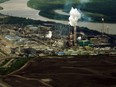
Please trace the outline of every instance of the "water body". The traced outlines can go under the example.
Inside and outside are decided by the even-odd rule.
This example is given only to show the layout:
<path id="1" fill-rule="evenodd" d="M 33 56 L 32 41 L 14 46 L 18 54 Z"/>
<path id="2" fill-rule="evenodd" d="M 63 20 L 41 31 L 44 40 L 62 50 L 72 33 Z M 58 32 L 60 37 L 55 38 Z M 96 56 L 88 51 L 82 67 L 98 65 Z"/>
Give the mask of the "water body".
<path id="1" fill-rule="evenodd" d="M 43 17 L 39 15 L 38 15 L 40 11 L 41 10 L 36 10 L 28 7 L 27 4 L 28 0 L 11 0 L 0 4 L 0 6 L 4 8 L 4 9 L 0 11 L 0 13 L 7 15 L 19 17 L 29 18 L 35 20 L 50 21 L 56 22 L 59 23 L 68 24 L 68 18 L 67 21 L 63 21 L 51 19 L 44 17 Z M 79 27 L 80 26 L 87 27 L 91 29 L 98 30 L 96 31 L 101 31 L 102 29 L 102 31 L 107 33 L 107 32 L 111 34 L 116 34 L 116 30 L 115 27 L 116 29 L 116 24 L 104 23 L 97 23 L 83 22 L 78 22 Z M 60 14 L 67 14 L 59 10 L 54 11 Z"/>
<path id="2" fill-rule="evenodd" d="M 28 18 L 36 20 L 49 21 L 54 21 L 60 23 L 68 23 L 66 21 L 62 21 L 54 20 L 40 16 L 41 15 L 38 15 L 40 11 L 41 10 L 36 10 L 28 7 L 27 4 L 28 0 L 11 0 L 0 4 L 0 6 L 4 8 L 4 9 L 0 11 L 0 13 L 7 15 L 13 16 L 20 17 Z"/>

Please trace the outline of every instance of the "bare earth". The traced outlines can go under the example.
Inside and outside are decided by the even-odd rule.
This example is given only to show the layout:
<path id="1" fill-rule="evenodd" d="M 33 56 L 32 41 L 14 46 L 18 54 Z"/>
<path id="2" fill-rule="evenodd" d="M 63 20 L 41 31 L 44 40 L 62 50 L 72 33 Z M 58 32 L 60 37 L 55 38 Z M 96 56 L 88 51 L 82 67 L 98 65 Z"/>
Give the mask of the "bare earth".
<path id="1" fill-rule="evenodd" d="M 7 76 L 5 76 L 2 80 L 7 83 L 13 87 L 116 87 L 116 59 L 115 61 L 116 56 L 77 56 L 79 57 L 67 58 L 46 58 L 36 58 L 27 63 L 23 68 L 19 69 L 19 70 L 12 73 Z"/>

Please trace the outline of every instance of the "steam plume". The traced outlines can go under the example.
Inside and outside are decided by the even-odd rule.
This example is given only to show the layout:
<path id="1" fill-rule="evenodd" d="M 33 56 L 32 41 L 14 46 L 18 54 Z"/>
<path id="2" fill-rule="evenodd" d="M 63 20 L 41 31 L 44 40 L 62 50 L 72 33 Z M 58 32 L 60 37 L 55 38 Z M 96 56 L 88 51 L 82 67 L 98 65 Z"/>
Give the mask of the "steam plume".
<path id="1" fill-rule="evenodd" d="M 47 38 L 51 39 L 52 35 L 52 31 L 49 31 L 47 35 L 46 34 L 46 38 Z"/>
<path id="2" fill-rule="evenodd" d="M 72 26 L 77 26 L 77 21 L 81 18 L 81 14 L 80 13 L 76 8 L 74 10 L 73 6 L 70 11 L 69 24 Z"/>

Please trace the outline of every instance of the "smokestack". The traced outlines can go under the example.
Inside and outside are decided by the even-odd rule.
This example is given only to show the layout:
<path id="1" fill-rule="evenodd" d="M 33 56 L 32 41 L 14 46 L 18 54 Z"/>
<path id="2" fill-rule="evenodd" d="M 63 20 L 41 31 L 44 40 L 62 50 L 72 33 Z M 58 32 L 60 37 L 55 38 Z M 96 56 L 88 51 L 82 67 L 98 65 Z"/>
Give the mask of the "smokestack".
<path id="1" fill-rule="evenodd" d="M 102 18 L 102 23 L 103 27 L 101 28 L 101 32 L 102 34 L 105 33 L 104 28 L 104 18 Z"/>
<path id="2" fill-rule="evenodd" d="M 75 8 L 75 9 L 72 7 L 69 14 L 70 14 L 69 20 L 69 24 L 74 27 L 74 45 L 76 45 L 76 30 L 77 22 L 81 17 L 81 15 L 79 11 Z"/>

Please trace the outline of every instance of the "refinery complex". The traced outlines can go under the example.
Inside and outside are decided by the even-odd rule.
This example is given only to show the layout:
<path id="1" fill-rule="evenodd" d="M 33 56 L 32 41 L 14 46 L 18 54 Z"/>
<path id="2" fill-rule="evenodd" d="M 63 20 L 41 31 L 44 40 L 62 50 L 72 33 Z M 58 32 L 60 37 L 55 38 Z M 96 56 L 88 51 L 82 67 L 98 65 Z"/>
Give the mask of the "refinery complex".
<path id="1" fill-rule="evenodd" d="M 1 11 L 0 18 L 0 87 L 116 87 L 116 36 L 114 31 L 115 29 L 115 24 L 105 23 L 111 19 L 104 15 L 97 13 L 92 13 L 84 11 L 84 14 L 76 8 L 72 7 L 68 13 L 62 11 L 58 9 L 54 10 L 50 7 L 46 5 L 44 9 L 42 8 L 38 10 L 30 9 L 27 5 L 27 1 L 32 1 L 30 0 L 8 0 L 0 9 L 5 8 Z M 59 11 L 62 13 L 57 16 L 62 18 L 66 16 L 68 17 L 67 21 L 62 20 L 58 20 L 46 18 L 48 16 L 53 17 L 49 14 L 46 13 L 50 11 L 52 13 Z M 52 8 L 58 6 L 60 9 L 59 1 L 55 0 L 45 0 L 49 2 L 46 3 L 42 0 L 39 1 L 43 3 L 48 4 L 48 3 L 55 4 Z M 97 21 L 88 21 L 88 24 L 84 20 L 82 17 L 89 18 L 88 14 L 94 17 L 92 18 L 97 20 Z M 89 5 L 94 5 L 93 0 L 85 0 L 85 2 L 91 1 Z M 61 0 L 62 2 L 67 1 L 67 7 L 71 0 Z M 16 5 L 18 3 L 17 8 L 13 9 L 11 5 Z M 101 2 L 103 4 L 107 1 L 102 2 L 98 0 L 94 2 L 96 3 Z M 31 2 L 34 7 L 37 5 L 33 2 Z M 112 20 L 116 21 L 113 16 L 111 16 Z M 79 21 L 84 23 L 80 24 L 79 25 Z M 45 13 L 41 16 L 41 12 Z M 49 7 L 50 10 L 45 10 Z M 98 20 L 95 18 L 98 16 Z M 45 6 L 40 4 L 39 4 L 41 6 Z M 110 27 L 113 25 L 112 29 Z M 84 1 L 84 0 L 80 0 L 80 1 Z M 43 15 L 47 15 L 45 17 Z M 111 31 L 113 32 L 111 35 Z M 106 0 L 111 1 L 113 0 Z M 84 26 L 86 25 L 90 26 Z M 74 4 L 76 3 L 71 3 Z M 95 23 L 98 22 L 100 23 Z"/>
<path id="2" fill-rule="evenodd" d="M 20 56 L 25 57 L 44 56 L 56 56 L 54 55 L 60 56 L 69 55 L 67 56 L 74 55 L 98 55 L 102 54 L 115 55 L 116 53 L 116 48 L 115 46 L 116 42 L 115 38 L 113 41 L 112 38 L 108 35 L 110 34 L 103 33 L 103 32 L 96 34 L 93 32 L 86 34 L 81 27 L 78 27 L 78 21 L 81 17 L 81 15 L 77 9 L 72 7 L 72 8 L 70 11 L 69 23 L 66 25 L 61 24 L 57 23 L 52 23 L 47 22 L 42 24 L 43 25 L 30 25 L 8 24 L 1 24 L 0 27 L 1 31 L 0 33 L 0 37 L 1 43 L 0 41 L 1 54 L 0 52 L 1 57 L 8 56 L 18 57 Z M 102 20 L 104 20 L 103 17 Z"/>

